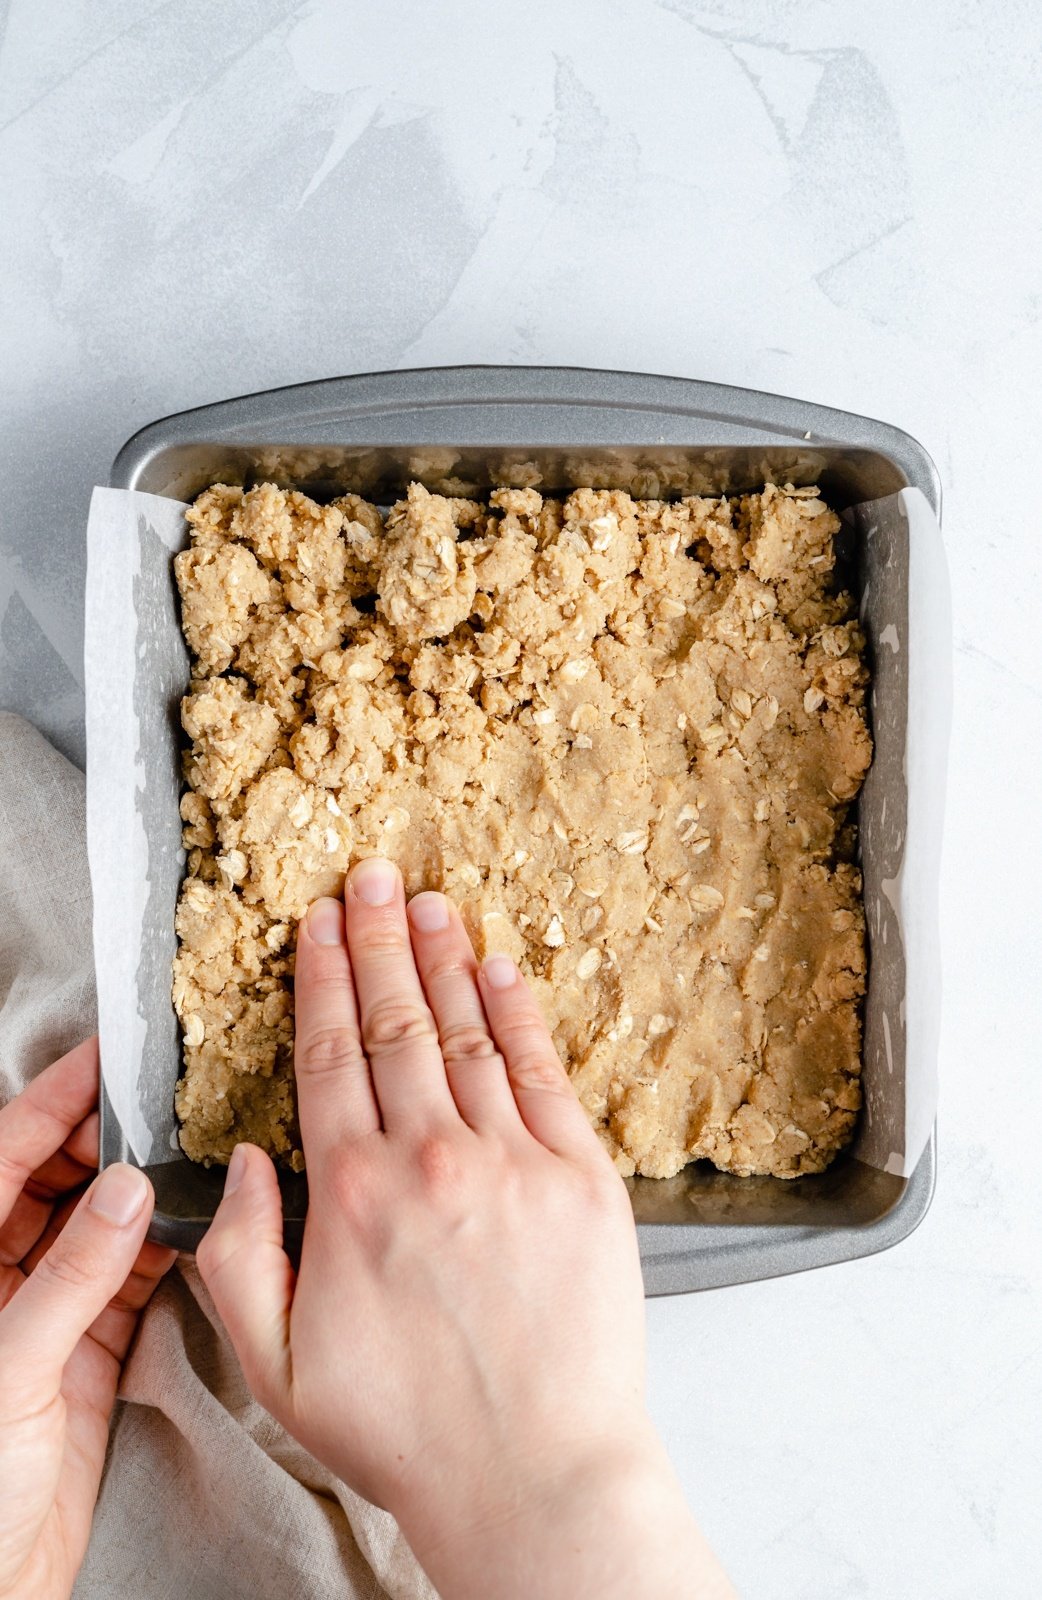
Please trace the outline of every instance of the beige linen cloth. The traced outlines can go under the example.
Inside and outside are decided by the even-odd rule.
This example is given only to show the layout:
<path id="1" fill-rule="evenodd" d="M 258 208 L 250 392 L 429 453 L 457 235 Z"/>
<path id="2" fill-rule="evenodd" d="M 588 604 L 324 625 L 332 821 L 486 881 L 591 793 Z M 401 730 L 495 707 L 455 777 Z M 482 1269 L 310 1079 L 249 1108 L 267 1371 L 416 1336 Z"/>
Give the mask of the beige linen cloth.
<path id="1" fill-rule="evenodd" d="M 79 1600 L 231 1600 L 235 1598 L 436 1600 L 394 1520 L 366 1503 L 310 1457 L 249 1395 L 233 1352 L 191 1258 L 182 1255 L 146 1310 L 124 1372 L 90 1547 L 75 1592 Z M 0 1098 L 5 1102 L 39 1071 L 95 1029 L 90 890 L 85 843 L 83 775 L 19 717 L 0 712 Z"/>

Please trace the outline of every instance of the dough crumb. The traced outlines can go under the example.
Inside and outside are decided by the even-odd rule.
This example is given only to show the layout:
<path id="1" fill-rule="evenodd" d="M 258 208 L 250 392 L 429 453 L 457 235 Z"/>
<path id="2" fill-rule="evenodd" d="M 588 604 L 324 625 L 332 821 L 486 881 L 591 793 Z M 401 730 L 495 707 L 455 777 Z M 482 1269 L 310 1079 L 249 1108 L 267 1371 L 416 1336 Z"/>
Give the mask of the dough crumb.
<path id="1" fill-rule="evenodd" d="M 378 851 L 398 861 L 408 894 L 437 887 L 456 899 L 478 953 L 509 952 L 534 986 L 580 1100 L 622 1172 L 667 1179 L 698 1158 L 737 1175 L 819 1173 L 851 1137 L 860 1103 L 860 1005 L 865 979 L 864 919 L 849 809 L 870 763 L 863 639 L 852 598 L 834 577 L 837 518 L 814 489 L 775 485 L 742 497 L 639 501 L 620 491 L 580 489 L 560 501 L 530 489 L 497 489 L 482 503 L 434 495 L 415 482 L 388 515 L 353 495 L 325 507 L 267 483 L 245 492 L 217 484 L 190 507 L 191 546 L 174 559 L 194 677 L 183 704 L 187 876 L 180 892 L 173 994 L 184 1035 L 185 1071 L 175 1094 L 183 1148 L 193 1160 L 223 1163 L 242 1138 L 301 1168 L 293 1082 L 292 972 L 297 922 L 316 895 L 339 893 L 351 862 Z"/>

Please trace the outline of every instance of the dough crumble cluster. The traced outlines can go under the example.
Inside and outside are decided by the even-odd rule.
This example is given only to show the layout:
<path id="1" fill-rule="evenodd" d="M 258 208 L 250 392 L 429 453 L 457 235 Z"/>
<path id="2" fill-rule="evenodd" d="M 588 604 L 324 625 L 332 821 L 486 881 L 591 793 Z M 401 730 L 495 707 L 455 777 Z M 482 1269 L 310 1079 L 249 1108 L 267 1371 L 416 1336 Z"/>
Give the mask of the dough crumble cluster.
<path id="1" fill-rule="evenodd" d="M 301 1168 L 293 1084 L 292 976 L 296 923 L 316 895 L 339 893 L 351 862 L 378 852 L 398 861 L 408 893 L 441 888 L 458 902 L 479 956 L 506 950 L 534 985 L 578 1095 L 622 1172 L 667 1178 L 701 1157 L 736 1175 L 820 1172 L 851 1136 L 860 1102 L 860 1003 L 865 981 L 864 921 L 849 810 L 872 756 L 863 708 L 867 678 L 853 600 L 834 581 L 836 517 L 813 488 L 774 487 L 736 498 L 635 501 L 624 492 L 580 489 L 559 501 L 529 489 L 496 489 L 484 503 L 432 495 L 415 482 L 388 515 L 352 495 L 321 507 L 299 492 L 214 486 L 188 510 L 192 543 L 174 559 L 194 677 L 183 703 L 185 792 L 181 808 L 189 867 L 178 905 L 173 997 L 183 1027 L 185 1071 L 175 1095 L 183 1147 L 192 1160 L 223 1163 L 242 1138 Z"/>

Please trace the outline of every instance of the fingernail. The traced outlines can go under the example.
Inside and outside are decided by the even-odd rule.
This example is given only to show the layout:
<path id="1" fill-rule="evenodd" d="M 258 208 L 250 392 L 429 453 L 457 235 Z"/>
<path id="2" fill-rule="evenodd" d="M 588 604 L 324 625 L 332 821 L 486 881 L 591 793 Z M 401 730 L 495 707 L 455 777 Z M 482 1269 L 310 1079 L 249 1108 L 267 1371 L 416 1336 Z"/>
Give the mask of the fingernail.
<path id="1" fill-rule="evenodd" d="M 366 858 L 353 869 L 350 881 L 352 889 L 357 898 L 373 908 L 387 905 L 394 896 L 397 885 L 398 871 L 391 862 L 381 857 Z"/>
<path id="2" fill-rule="evenodd" d="M 245 1174 L 247 1165 L 247 1157 L 243 1145 L 239 1144 L 234 1147 L 229 1161 L 224 1189 L 224 1195 L 229 1196 L 239 1187 Z"/>
<path id="3" fill-rule="evenodd" d="M 90 1192 L 89 1206 L 116 1225 L 127 1226 L 139 1215 L 148 1193 L 148 1181 L 139 1169 L 124 1163 L 117 1163 L 105 1169 L 96 1181 Z"/>
<path id="4" fill-rule="evenodd" d="M 514 962 L 506 955 L 493 955 L 484 962 L 482 970 L 485 980 L 491 988 L 499 990 L 510 988 L 515 983 L 518 970 Z"/>
<path id="5" fill-rule="evenodd" d="M 436 892 L 422 892 L 409 903 L 408 911 L 411 922 L 419 931 L 428 932 L 442 931 L 449 926 L 448 906 L 444 896 Z"/>
<path id="6" fill-rule="evenodd" d="M 315 900 L 309 909 L 307 915 L 308 934 L 317 945 L 334 945 L 342 943 L 344 939 L 344 914 L 341 902 L 332 898 L 326 897 Z"/>

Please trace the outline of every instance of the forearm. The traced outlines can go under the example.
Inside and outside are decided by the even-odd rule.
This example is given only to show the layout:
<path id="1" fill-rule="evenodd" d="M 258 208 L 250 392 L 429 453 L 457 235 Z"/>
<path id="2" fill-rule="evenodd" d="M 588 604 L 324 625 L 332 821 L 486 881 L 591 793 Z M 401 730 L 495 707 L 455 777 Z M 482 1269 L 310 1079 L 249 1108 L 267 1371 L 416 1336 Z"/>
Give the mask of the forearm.
<path id="1" fill-rule="evenodd" d="M 695 1524 L 664 1451 L 654 1440 L 591 1462 L 581 1471 L 548 1481 L 533 1494 L 518 1493 L 485 1506 L 473 1518 L 464 1511 L 456 1528 L 427 1529 L 422 1517 L 400 1516 L 413 1548 L 444 1600 L 528 1600 L 537 1593 L 541 1600 L 642 1600 L 733 1600 L 734 1591 Z"/>

